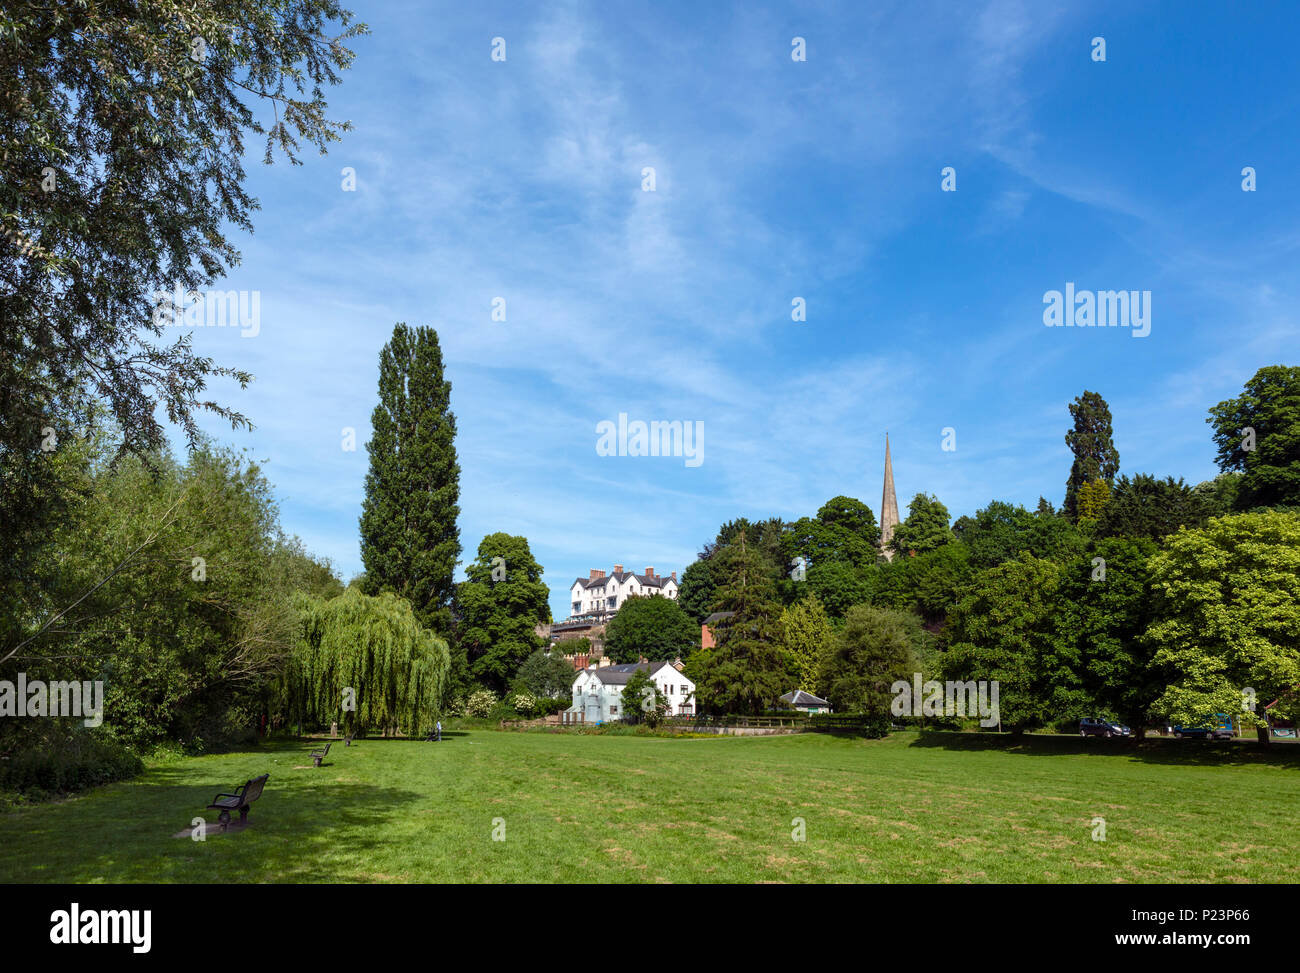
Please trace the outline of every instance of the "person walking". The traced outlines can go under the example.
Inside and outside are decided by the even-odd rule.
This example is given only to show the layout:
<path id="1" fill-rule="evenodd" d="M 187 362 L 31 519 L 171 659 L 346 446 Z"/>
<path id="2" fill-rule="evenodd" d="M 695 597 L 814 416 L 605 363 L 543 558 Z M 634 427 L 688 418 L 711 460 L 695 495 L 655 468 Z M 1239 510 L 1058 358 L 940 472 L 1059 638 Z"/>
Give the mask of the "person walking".
<path id="1" fill-rule="evenodd" d="M 436 721 L 436 741 L 439 742 L 441 741 L 441 734 L 442 728 L 440 719 Z"/>

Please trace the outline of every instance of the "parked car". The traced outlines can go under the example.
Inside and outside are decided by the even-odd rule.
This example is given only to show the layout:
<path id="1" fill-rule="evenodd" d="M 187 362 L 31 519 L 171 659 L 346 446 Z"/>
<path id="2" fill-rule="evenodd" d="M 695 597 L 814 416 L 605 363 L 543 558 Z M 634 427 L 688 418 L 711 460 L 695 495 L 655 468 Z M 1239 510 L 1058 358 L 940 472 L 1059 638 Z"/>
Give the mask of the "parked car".
<path id="1" fill-rule="evenodd" d="M 1233 739 L 1234 733 L 1231 717 L 1223 713 L 1217 713 L 1210 716 L 1206 716 L 1200 724 L 1194 725 L 1173 725 L 1173 734 L 1177 739 L 1188 738 L 1217 739 Z"/>
<path id="2" fill-rule="evenodd" d="M 1080 722 L 1080 733 L 1082 737 L 1094 736 L 1113 737 L 1119 737 L 1130 736 L 1130 727 L 1108 720 L 1099 718 L 1083 718 Z"/>

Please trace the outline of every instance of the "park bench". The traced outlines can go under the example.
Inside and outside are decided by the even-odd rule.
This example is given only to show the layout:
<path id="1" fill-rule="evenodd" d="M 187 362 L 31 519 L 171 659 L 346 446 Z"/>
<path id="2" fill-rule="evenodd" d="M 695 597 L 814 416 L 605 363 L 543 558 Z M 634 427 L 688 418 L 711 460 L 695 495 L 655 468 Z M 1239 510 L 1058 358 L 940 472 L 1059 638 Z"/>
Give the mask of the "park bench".
<path id="1" fill-rule="evenodd" d="M 323 760 L 329 751 L 331 745 L 328 741 L 323 749 L 316 749 L 311 751 L 310 755 L 316 767 L 320 767 Z"/>
<path id="2" fill-rule="evenodd" d="M 220 810 L 218 818 L 223 827 L 230 823 L 232 811 L 239 811 L 241 824 L 246 822 L 251 803 L 259 798 L 269 775 L 263 774 L 239 786 L 233 794 L 219 793 L 207 808 Z"/>
<path id="3" fill-rule="evenodd" d="M 345 747 L 349 747 L 354 737 L 354 734 L 348 734 L 345 738 Z"/>

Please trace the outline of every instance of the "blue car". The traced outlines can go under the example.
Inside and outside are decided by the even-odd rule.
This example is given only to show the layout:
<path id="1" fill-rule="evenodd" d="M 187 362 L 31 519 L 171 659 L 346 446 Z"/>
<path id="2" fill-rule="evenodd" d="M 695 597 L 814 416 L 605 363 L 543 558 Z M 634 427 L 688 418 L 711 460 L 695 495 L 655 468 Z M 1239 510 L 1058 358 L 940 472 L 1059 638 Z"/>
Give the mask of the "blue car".
<path id="1" fill-rule="evenodd" d="M 1185 738 L 1218 739 L 1228 740 L 1234 737 L 1233 725 L 1229 716 L 1223 713 L 1217 713 L 1207 717 L 1198 725 L 1187 726 L 1175 725 L 1172 730 L 1175 738 L 1181 739 Z"/>
<path id="2" fill-rule="evenodd" d="M 1080 736 L 1085 737 L 1091 736 L 1116 737 L 1126 737 L 1130 735 L 1130 727 L 1107 719 L 1095 718 L 1083 718 L 1080 722 Z"/>

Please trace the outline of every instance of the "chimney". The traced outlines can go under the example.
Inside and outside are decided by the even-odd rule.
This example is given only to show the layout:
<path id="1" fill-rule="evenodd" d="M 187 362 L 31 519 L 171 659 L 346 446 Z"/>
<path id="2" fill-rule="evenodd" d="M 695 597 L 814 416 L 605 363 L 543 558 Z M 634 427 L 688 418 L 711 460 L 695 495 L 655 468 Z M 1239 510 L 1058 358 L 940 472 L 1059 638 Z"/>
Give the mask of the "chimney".
<path id="1" fill-rule="evenodd" d="M 655 575 L 653 566 L 647 566 L 645 569 L 645 575 L 648 577 L 654 579 Z"/>
<path id="2" fill-rule="evenodd" d="M 677 573 L 675 570 L 670 575 L 671 579 L 675 582 L 677 579 Z"/>
<path id="3" fill-rule="evenodd" d="M 617 573 L 622 573 L 623 569 L 623 565 L 619 564 L 614 564 L 614 571 L 617 575 Z"/>
<path id="4" fill-rule="evenodd" d="M 602 572 L 593 568 L 590 572 L 589 581 L 593 581 L 597 579 L 602 576 Z"/>

